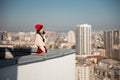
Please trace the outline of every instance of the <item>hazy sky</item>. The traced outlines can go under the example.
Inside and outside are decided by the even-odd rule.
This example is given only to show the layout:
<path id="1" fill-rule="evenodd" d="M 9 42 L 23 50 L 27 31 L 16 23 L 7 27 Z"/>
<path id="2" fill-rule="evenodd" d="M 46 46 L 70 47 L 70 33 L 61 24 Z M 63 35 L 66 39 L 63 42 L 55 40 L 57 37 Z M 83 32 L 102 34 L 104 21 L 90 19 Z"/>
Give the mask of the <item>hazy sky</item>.
<path id="1" fill-rule="evenodd" d="M 92 25 L 92 29 L 97 30 L 114 29 L 112 28 L 120 29 L 120 0 L 0 0 L 0 28 L 1 30 L 4 29 L 8 31 L 34 31 L 34 25 L 37 23 L 42 23 L 45 27 L 46 30 L 59 31 L 63 31 L 75 30 L 75 26 L 78 24 L 82 24 L 85 23 L 90 24 Z"/>

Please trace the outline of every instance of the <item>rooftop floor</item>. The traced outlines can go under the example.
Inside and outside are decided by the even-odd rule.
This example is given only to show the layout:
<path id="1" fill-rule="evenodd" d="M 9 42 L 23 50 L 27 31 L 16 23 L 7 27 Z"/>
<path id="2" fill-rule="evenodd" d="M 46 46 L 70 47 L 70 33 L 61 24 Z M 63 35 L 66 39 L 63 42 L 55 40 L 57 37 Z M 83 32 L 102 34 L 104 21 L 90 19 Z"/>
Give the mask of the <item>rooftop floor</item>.
<path id="1" fill-rule="evenodd" d="M 19 53 L 20 50 L 21 50 L 21 52 L 25 54 L 25 55 L 19 56 L 14 57 L 9 59 L 1 59 L 0 62 L 0 66 L 1 68 L 4 67 L 12 65 L 18 64 L 22 65 L 20 64 L 26 64 L 35 62 L 47 60 L 56 58 L 61 57 L 68 55 L 76 53 L 75 52 L 75 50 L 71 49 L 60 49 L 52 50 L 47 53 L 43 54 L 45 55 L 40 55 L 32 53 L 33 52 L 35 51 L 32 51 L 32 48 L 30 53 L 29 51 L 30 54 L 27 54 L 26 56 L 27 51 L 26 53 L 23 51 L 26 49 L 20 49 L 19 51 L 19 49 L 15 49 L 17 51 L 18 51 L 19 55 L 20 54 L 22 53 Z M 6 47 L 5 50 L 6 51 L 8 51 Z M 15 50 L 13 49 L 12 49 L 8 48 L 11 50 Z M 2 52 L 1 50 L 0 52 Z"/>

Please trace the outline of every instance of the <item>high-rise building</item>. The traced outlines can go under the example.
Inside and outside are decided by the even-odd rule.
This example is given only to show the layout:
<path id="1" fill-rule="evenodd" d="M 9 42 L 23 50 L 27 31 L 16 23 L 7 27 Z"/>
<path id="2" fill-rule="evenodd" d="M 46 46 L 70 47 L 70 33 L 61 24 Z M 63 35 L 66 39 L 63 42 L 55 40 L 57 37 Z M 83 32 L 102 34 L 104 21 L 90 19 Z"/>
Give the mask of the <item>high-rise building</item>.
<path id="1" fill-rule="evenodd" d="M 113 30 L 109 31 L 104 31 L 104 44 L 107 56 L 107 58 L 112 58 L 113 59 L 120 60 L 120 31 L 116 30 Z"/>
<path id="2" fill-rule="evenodd" d="M 70 48 L 74 46 L 75 44 L 75 33 L 73 31 L 69 31 L 68 34 L 68 45 Z"/>
<path id="3" fill-rule="evenodd" d="M 20 32 L 18 33 L 19 37 L 20 42 L 21 41 L 25 41 L 25 32 Z"/>
<path id="4" fill-rule="evenodd" d="M 94 74 L 94 66 L 90 64 L 79 64 L 78 66 L 77 64 L 76 71 L 76 80 L 95 80 L 94 77 L 95 79 Z"/>
<path id="5" fill-rule="evenodd" d="M 3 32 L 0 31 L 0 41 L 4 40 L 3 39 Z"/>
<path id="6" fill-rule="evenodd" d="M 0 31 L 0 41 L 8 39 L 7 38 L 7 31 Z"/>
<path id="7" fill-rule="evenodd" d="M 80 24 L 82 25 L 77 25 L 76 32 L 76 52 L 77 54 L 82 56 L 83 54 L 83 56 L 87 55 L 85 56 L 90 55 L 91 55 L 91 25 L 85 24 Z"/>
<path id="8" fill-rule="evenodd" d="M 105 57 L 109 58 L 110 58 L 110 57 L 112 53 L 113 41 L 113 31 L 104 31 L 104 45 L 106 52 L 107 56 Z"/>

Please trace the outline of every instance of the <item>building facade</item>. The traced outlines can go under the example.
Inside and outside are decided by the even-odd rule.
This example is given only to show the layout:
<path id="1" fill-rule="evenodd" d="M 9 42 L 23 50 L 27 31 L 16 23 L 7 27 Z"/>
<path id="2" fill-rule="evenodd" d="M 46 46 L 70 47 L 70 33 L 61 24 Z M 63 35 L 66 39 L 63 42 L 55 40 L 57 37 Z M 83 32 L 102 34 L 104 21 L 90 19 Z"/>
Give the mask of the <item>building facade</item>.
<path id="1" fill-rule="evenodd" d="M 107 57 L 108 58 L 115 59 L 116 60 L 120 60 L 120 31 L 116 30 L 112 30 L 110 31 L 104 31 L 104 46 L 106 51 Z"/>
<path id="2" fill-rule="evenodd" d="M 68 44 L 69 48 L 72 48 L 75 44 L 75 33 L 73 31 L 69 31 L 68 34 Z"/>
<path id="3" fill-rule="evenodd" d="M 97 66 L 96 65 L 94 71 L 95 69 L 95 80 L 120 80 L 120 62 L 115 60 L 109 59 L 104 59 L 106 60 L 101 60 Z"/>
<path id="4" fill-rule="evenodd" d="M 76 50 L 77 54 L 82 56 L 83 55 L 91 55 L 91 25 L 85 24 L 80 24 L 82 25 L 77 25 L 76 32 Z"/>
<path id="5" fill-rule="evenodd" d="M 83 64 L 81 65 L 77 65 L 76 70 L 76 80 L 95 80 L 94 77 L 94 66 L 93 65 Z"/>

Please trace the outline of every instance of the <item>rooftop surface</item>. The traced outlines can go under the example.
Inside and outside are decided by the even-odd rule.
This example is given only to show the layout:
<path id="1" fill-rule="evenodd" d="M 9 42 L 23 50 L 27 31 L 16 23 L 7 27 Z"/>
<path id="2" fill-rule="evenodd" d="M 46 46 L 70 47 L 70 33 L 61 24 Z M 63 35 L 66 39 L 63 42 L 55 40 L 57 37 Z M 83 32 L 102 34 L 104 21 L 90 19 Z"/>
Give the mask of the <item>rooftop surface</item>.
<path id="1" fill-rule="evenodd" d="M 7 59 L 1 59 L 0 62 L 0 68 L 9 66 L 17 64 L 22 65 L 22 64 L 26 64 L 36 62 L 43 61 L 56 58 L 61 57 L 72 54 L 76 53 L 75 52 L 75 50 L 73 49 L 60 49 L 52 50 L 47 53 L 43 54 L 45 55 L 32 54 L 33 51 L 34 53 L 34 49 L 31 49 L 31 51 L 27 51 L 32 53 L 29 55 L 28 54 L 24 56 L 23 55 L 21 56 L 17 56 L 13 58 Z M 20 48 L 15 49 L 11 48 L 11 49 L 9 48 L 5 48 L 3 49 L 2 47 L 3 51 L 1 50 L 0 49 L 0 54 L 5 51 L 8 52 L 9 52 L 9 49 L 12 51 L 10 52 L 15 52 L 13 51 L 17 50 L 16 53 L 19 52 L 17 53 L 22 52 L 23 54 L 25 49 L 18 49 Z M 26 53 L 28 52 L 26 51 L 25 51 Z M 44 55 L 44 59 L 43 57 Z"/>

